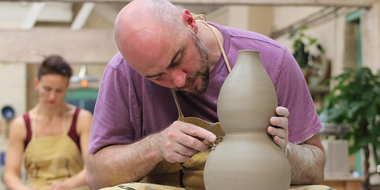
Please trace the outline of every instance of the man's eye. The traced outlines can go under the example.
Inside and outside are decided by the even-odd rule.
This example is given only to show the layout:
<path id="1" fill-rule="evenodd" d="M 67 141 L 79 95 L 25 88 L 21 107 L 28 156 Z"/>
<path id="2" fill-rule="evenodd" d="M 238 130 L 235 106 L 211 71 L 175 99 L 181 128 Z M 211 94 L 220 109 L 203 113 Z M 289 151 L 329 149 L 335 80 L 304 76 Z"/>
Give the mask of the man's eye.
<path id="1" fill-rule="evenodd" d="M 173 62 L 172 67 L 176 67 L 176 66 L 180 65 L 181 61 L 180 59 L 179 61 Z"/>
<path id="2" fill-rule="evenodd" d="M 176 58 L 171 65 L 171 68 L 175 67 L 181 64 L 182 58 L 182 56 L 181 56 L 177 58 Z"/>
<path id="3" fill-rule="evenodd" d="M 164 77 L 162 74 L 158 76 L 154 79 L 157 81 L 161 81 L 165 78 Z"/>

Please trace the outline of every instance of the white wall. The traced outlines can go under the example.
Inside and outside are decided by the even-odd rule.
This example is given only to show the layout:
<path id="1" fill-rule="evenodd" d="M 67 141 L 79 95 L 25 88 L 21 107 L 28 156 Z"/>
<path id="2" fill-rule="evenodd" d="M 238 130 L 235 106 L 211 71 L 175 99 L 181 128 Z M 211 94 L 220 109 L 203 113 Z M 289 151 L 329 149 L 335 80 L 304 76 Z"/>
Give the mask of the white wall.
<path id="1" fill-rule="evenodd" d="M 362 64 L 363 66 L 371 68 L 372 71 L 377 74 L 377 70 L 380 69 L 380 43 L 379 45 L 380 39 L 379 23 L 380 11 L 380 2 L 373 5 L 372 9 L 364 9 L 361 11 L 361 15 L 360 19 L 361 23 L 361 28 L 360 28 L 362 36 Z"/>
<path id="2" fill-rule="evenodd" d="M 15 111 L 16 117 L 22 115 L 26 110 L 26 68 L 25 64 L 5 63 L 0 63 L 0 92 L 1 90 L 0 97 L 0 109 L 7 105 L 9 105 L 13 107 Z M 4 119 L 1 115 L 0 122 L 4 129 Z"/>
<path id="3" fill-rule="evenodd" d="M 308 16 L 321 10 L 324 7 L 319 7 L 299 6 L 276 6 L 274 12 L 274 18 L 273 29 L 276 30 L 281 29 L 290 25 Z"/>

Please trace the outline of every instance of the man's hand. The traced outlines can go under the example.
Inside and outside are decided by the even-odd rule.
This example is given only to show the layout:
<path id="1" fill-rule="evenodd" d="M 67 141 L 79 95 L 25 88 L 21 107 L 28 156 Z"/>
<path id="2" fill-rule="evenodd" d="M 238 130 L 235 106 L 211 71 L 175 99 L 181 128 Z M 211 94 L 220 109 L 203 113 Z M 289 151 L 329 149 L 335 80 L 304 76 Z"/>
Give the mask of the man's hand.
<path id="1" fill-rule="evenodd" d="M 291 167 L 291 184 L 319 184 L 323 181 L 324 177 L 323 172 L 325 160 L 325 156 L 323 148 L 321 142 L 316 134 L 301 144 L 295 144 L 288 142 L 288 119 L 289 111 L 284 107 L 277 107 L 275 111 L 277 116 L 270 118 L 270 124 L 273 125 L 268 127 L 267 132 L 273 137 L 273 141 L 284 151 Z"/>
<path id="2" fill-rule="evenodd" d="M 216 140 L 216 136 L 211 132 L 195 125 L 179 121 L 175 121 L 167 128 L 159 133 L 156 134 L 156 140 L 154 145 L 162 158 L 169 162 L 185 162 L 198 151 L 206 151 L 207 147 L 203 141 L 206 140 L 210 142 L 214 142 Z"/>
<path id="3" fill-rule="evenodd" d="M 284 107 L 277 107 L 275 111 L 277 116 L 275 117 L 271 117 L 270 120 L 271 125 L 274 125 L 268 127 L 267 132 L 271 135 L 272 135 L 274 142 L 285 152 L 287 144 L 288 144 L 288 121 L 287 116 L 288 118 L 289 113 L 288 109 Z"/>

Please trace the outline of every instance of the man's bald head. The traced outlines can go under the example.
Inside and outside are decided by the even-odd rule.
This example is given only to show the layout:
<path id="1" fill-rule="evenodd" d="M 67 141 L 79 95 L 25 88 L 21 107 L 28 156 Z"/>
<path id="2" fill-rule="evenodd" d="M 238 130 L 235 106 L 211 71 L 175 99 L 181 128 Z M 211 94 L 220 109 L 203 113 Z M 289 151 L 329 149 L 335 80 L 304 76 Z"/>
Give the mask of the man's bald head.
<path id="1" fill-rule="evenodd" d="M 154 45 L 156 43 L 160 43 L 161 38 L 168 36 L 173 36 L 179 32 L 181 28 L 184 28 L 185 26 L 181 19 L 181 14 L 175 6 L 166 0 L 134 0 L 122 9 L 116 18 L 114 31 L 115 35 L 115 40 L 118 47 L 124 58 L 128 61 L 128 57 L 132 52 L 137 53 L 141 53 L 138 51 L 145 51 L 146 47 Z"/>

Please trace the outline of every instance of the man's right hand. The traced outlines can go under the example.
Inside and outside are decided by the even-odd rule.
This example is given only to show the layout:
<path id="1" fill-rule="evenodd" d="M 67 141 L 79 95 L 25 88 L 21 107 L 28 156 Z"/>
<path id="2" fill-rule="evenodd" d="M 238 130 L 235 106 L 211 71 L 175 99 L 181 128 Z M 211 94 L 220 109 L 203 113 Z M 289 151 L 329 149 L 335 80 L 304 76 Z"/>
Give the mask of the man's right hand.
<path id="1" fill-rule="evenodd" d="M 207 147 L 203 141 L 215 142 L 216 137 L 213 133 L 195 125 L 186 123 L 185 122 L 175 121 L 168 127 L 160 132 L 149 135 L 145 138 L 130 144 L 112 145 L 103 148 L 94 154 L 90 153 L 87 159 L 87 181 L 93 189 L 99 189 L 105 187 L 113 186 L 117 184 L 139 181 L 151 171 L 163 160 L 174 163 L 175 162 L 185 162 L 198 151 L 206 151 Z"/>
<path id="2" fill-rule="evenodd" d="M 155 134 L 155 138 L 154 145 L 161 157 L 167 161 L 172 163 L 177 162 L 185 162 L 198 151 L 207 151 L 207 146 L 203 141 L 213 142 L 216 140 L 216 136 L 211 132 L 195 125 L 179 121 L 175 121 L 167 128 L 159 133 Z"/>

